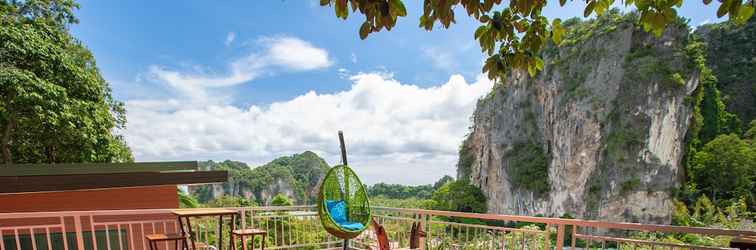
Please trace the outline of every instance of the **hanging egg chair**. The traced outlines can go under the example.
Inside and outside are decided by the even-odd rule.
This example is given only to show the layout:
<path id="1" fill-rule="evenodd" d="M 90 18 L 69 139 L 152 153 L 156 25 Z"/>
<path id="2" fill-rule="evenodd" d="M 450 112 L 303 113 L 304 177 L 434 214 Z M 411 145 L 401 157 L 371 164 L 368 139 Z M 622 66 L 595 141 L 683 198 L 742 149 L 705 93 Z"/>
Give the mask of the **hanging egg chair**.
<path id="1" fill-rule="evenodd" d="M 321 222 L 326 231 L 335 236 L 342 239 L 347 240 L 355 237 L 362 233 L 369 225 L 371 218 L 371 214 L 368 196 L 365 187 L 358 177 L 346 163 L 346 153 L 343 141 L 343 134 L 339 132 L 342 150 L 342 161 L 344 165 L 335 166 L 328 171 L 323 180 L 320 186 L 318 205 L 318 211 Z"/>

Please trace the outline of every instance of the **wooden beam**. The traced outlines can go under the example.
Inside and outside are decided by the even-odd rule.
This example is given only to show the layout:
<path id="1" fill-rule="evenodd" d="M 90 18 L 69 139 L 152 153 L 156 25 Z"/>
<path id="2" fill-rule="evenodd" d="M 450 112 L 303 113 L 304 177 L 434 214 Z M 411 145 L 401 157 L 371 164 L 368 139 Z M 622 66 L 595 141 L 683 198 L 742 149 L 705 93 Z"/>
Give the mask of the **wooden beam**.
<path id="1" fill-rule="evenodd" d="M 117 173 L 154 172 L 183 171 L 187 171 L 198 170 L 198 161 L 177 161 L 175 162 L 150 162 L 128 163 L 77 163 L 55 164 L 14 164 L 8 165 L 0 164 L 0 177 L 25 176 L 65 175 L 94 174 Z"/>
<path id="2" fill-rule="evenodd" d="M 0 194 L 7 193 L 15 193 L 56 191 L 79 190 L 147 186 L 191 184 L 200 184 L 225 182 L 228 178 L 228 171 L 198 171 L 196 172 L 151 172 L 117 173 L 77 174 L 69 175 L 41 175 L 19 176 L 0 176 Z"/>

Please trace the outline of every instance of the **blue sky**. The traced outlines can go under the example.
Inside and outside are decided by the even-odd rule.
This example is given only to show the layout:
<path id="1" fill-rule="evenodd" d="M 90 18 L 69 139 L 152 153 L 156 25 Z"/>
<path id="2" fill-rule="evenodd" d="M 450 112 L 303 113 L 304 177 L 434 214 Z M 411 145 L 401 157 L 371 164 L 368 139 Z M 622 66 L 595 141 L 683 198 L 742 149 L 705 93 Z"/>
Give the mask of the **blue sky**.
<path id="1" fill-rule="evenodd" d="M 449 29 L 438 28 L 429 33 L 417 27 L 421 0 L 405 0 L 409 16 L 400 20 L 393 31 L 371 34 L 367 40 L 360 40 L 357 33 L 361 20 L 359 16 L 352 16 L 346 21 L 335 18 L 332 9 L 320 7 L 312 0 L 224 1 L 221 5 L 211 1 L 105 1 L 82 0 L 78 16 L 81 22 L 70 29 L 94 52 L 103 75 L 110 83 L 116 98 L 127 103 L 129 124 L 124 134 L 138 161 L 165 160 L 241 160 L 256 166 L 279 156 L 310 150 L 322 154 L 332 165 L 338 162 L 336 130 L 344 128 L 353 163 L 368 183 L 383 182 L 414 184 L 431 183 L 445 174 L 454 174 L 457 147 L 467 130 L 475 100 L 490 88 L 490 82 L 479 78 L 480 67 L 484 58 L 472 36 L 477 24 L 460 13 L 456 24 Z M 699 1 L 688 0 L 679 12 L 690 19 L 692 25 L 716 21 L 715 6 L 705 6 Z M 563 8 L 551 6 L 544 13 L 550 17 L 568 18 L 582 13 L 584 2 L 576 1 Z"/>

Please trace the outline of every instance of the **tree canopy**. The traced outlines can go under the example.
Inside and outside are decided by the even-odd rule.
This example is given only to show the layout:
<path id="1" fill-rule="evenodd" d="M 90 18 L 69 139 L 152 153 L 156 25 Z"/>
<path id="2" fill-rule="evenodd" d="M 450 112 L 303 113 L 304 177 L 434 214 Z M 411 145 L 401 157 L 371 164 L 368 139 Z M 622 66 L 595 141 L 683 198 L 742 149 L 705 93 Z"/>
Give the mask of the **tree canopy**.
<path id="1" fill-rule="evenodd" d="M 3 99 L 0 103 L 0 145 L 3 163 L 110 162 L 133 161 L 132 156 L 122 137 L 114 134 L 114 130 L 123 128 L 126 122 L 124 104 L 113 99 L 109 85 L 100 74 L 92 54 L 84 45 L 69 34 L 66 25 L 77 22 L 72 13 L 79 6 L 70 0 L 38 0 L 14 1 L 0 0 L 0 95 Z"/>
<path id="2" fill-rule="evenodd" d="M 419 19 L 419 27 L 431 31 L 437 23 L 446 28 L 457 21 L 455 9 L 460 6 L 469 17 L 479 22 L 480 26 L 474 33 L 474 38 L 478 41 L 482 51 L 488 55 L 481 71 L 491 79 L 500 81 L 506 78 L 513 68 L 526 70 L 532 77 L 543 68 L 543 61 L 540 56 L 540 52 L 549 42 L 549 38 L 555 44 L 560 45 L 564 31 L 559 18 L 551 20 L 541 14 L 548 1 L 544 0 L 511 0 L 505 5 L 503 0 L 424 0 L 422 6 L 423 12 Z M 359 38 L 366 39 L 370 33 L 391 29 L 396 25 L 398 18 L 407 16 L 407 11 L 402 0 L 320 0 L 320 6 L 332 6 L 337 18 L 347 19 L 350 12 L 361 14 L 365 20 L 359 29 Z M 641 26 L 647 31 L 661 35 L 666 26 L 677 19 L 677 9 L 682 6 L 684 0 L 624 0 L 623 5 L 635 7 L 640 17 Z M 728 16 L 730 20 L 740 24 L 745 23 L 754 13 L 755 0 L 719 0 L 720 5 L 716 13 L 718 17 Z M 614 4 L 615 0 L 585 0 L 586 4 L 583 12 L 584 18 L 593 14 L 602 15 Z M 559 0 L 559 5 L 564 6 L 568 0 Z M 703 0 L 704 4 L 709 5 L 712 0 Z"/>

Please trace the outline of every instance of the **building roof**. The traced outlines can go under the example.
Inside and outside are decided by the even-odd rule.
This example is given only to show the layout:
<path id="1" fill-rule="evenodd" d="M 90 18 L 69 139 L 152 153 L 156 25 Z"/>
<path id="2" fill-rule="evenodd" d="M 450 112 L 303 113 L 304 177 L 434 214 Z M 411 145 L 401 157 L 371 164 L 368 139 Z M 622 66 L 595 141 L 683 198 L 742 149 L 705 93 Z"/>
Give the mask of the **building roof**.
<path id="1" fill-rule="evenodd" d="M 88 163 L 66 164 L 28 164 L 0 165 L 0 194 L 11 193 L 42 192 L 131 187 L 146 186 L 215 183 L 227 181 L 228 175 L 227 171 L 200 171 L 196 161 L 184 161 L 182 162 L 152 162 L 130 163 Z"/>

